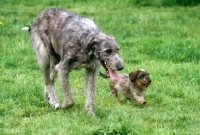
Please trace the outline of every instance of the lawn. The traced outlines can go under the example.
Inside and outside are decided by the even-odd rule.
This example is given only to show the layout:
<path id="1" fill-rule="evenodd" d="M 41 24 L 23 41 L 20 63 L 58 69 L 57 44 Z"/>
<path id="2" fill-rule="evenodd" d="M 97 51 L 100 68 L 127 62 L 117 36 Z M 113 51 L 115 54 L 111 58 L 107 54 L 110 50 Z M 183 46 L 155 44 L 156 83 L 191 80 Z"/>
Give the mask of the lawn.
<path id="1" fill-rule="evenodd" d="M 91 1 L 89 0 L 45 0 L 41 1 L 37 0 L 33 1 L 27 0 L 0 0 L 0 67 L 0 134 L 5 135 L 18 135 L 27 134 L 46 135 L 44 134 L 57 135 L 137 135 L 196 135 L 200 134 L 200 71 L 200 5 L 191 6 L 186 4 L 179 5 L 171 3 L 166 5 L 154 0 L 154 5 L 149 4 L 147 0 L 137 4 L 138 0 L 105 0 L 100 2 L 96 0 Z M 120 52 L 125 64 L 125 68 L 117 73 L 128 73 L 137 69 L 144 68 L 149 71 L 153 83 L 148 87 L 146 95 L 147 104 L 143 105 L 139 105 L 132 101 L 127 100 L 120 94 L 121 104 L 117 103 L 110 92 L 108 84 L 108 80 L 97 76 L 97 80 L 95 98 L 95 109 L 96 117 L 87 116 L 84 106 L 85 102 L 84 89 L 84 76 L 85 70 L 74 71 L 70 73 L 70 79 L 73 96 L 75 100 L 75 106 L 69 109 L 60 109 L 56 110 L 44 102 L 43 87 L 43 78 L 35 57 L 29 37 L 28 32 L 20 30 L 26 25 L 31 25 L 35 17 L 43 10 L 52 7 L 61 7 L 79 15 L 93 19 L 95 22 L 104 33 L 113 35 L 120 46 Z M 63 100 L 58 78 L 56 84 L 56 91 L 61 101 Z M 102 66 L 99 70 L 103 71 Z"/>

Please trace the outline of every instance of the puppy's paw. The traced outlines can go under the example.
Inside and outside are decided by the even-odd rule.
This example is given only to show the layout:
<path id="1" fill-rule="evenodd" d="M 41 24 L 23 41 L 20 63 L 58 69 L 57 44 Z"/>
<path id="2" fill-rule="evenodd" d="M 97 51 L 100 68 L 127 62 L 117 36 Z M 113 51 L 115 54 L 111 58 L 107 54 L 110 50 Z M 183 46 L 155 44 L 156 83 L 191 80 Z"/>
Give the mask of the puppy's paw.
<path id="1" fill-rule="evenodd" d="M 146 104 L 146 100 L 145 99 L 143 99 L 137 102 L 140 104 Z"/>

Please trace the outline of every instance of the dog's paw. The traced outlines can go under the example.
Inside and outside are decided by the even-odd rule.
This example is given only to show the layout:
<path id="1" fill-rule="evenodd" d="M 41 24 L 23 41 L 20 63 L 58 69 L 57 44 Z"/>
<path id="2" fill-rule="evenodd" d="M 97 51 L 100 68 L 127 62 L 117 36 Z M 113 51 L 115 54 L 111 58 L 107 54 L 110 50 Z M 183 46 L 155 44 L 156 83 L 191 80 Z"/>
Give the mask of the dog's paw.
<path id="1" fill-rule="evenodd" d="M 60 108 L 60 104 L 58 103 L 56 103 L 53 107 L 53 108 L 58 109 Z"/>
<path id="2" fill-rule="evenodd" d="M 64 101 L 62 104 L 62 108 L 66 108 L 66 109 L 74 106 L 75 102 L 72 100 L 68 102 Z"/>
<path id="3" fill-rule="evenodd" d="M 54 102 L 50 100 L 49 99 L 49 103 L 53 108 L 58 109 L 60 108 L 60 103 L 58 102 Z"/>
<path id="4" fill-rule="evenodd" d="M 86 108 L 87 114 L 88 116 L 92 116 L 95 117 L 95 114 L 93 108 Z"/>
<path id="5" fill-rule="evenodd" d="M 90 116 L 95 117 L 96 116 L 94 112 L 92 111 L 87 111 L 87 115 Z"/>
<path id="6" fill-rule="evenodd" d="M 45 102 L 49 103 L 52 107 L 56 109 L 60 108 L 60 103 L 58 97 L 55 95 L 51 96 L 50 94 L 46 92 L 44 96 L 44 102 Z"/>
<path id="7" fill-rule="evenodd" d="M 59 99 L 53 100 L 48 97 L 47 96 L 44 100 L 44 102 L 49 103 L 53 108 L 58 109 L 60 108 L 60 104 L 58 100 Z"/>

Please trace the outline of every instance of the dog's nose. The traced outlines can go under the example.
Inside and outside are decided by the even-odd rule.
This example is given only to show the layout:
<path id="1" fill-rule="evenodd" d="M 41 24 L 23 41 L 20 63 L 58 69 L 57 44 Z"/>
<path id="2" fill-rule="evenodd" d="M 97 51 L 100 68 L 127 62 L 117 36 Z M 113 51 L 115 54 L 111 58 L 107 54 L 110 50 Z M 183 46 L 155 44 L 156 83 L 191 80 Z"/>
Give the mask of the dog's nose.
<path id="1" fill-rule="evenodd" d="M 120 64 L 120 65 L 117 66 L 117 70 L 121 70 L 125 67 L 124 66 Z"/>
<path id="2" fill-rule="evenodd" d="M 148 82 L 151 83 L 151 79 L 149 77 Z"/>

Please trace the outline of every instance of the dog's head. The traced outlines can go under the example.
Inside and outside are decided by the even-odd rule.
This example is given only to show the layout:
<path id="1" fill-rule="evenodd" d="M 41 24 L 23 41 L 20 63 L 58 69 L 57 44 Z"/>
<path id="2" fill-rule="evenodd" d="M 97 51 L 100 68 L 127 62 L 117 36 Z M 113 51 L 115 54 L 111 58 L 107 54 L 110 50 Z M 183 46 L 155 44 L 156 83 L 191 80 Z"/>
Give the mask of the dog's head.
<path id="1" fill-rule="evenodd" d="M 140 69 L 135 71 L 134 71 L 129 74 L 129 78 L 131 82 L 136 82 L 139 87 L 143 89 L 147 88 L 150 84 L 151 82 L 151 78 L 150 80 L 149 73 L 148 74 L 147 70 L 144 69 Z"/>
<path id="2" fill-rule="evenodd" d="M 123 69 L 124 68 L 123 61 L 119 54 L 119 48 L 113 36 L 109 36 L 104 34 L 99 34 L 99 35 L 92 39 L 91 43 L 89 43 L 93 46 L 94 50 L 94 54 L 97 59 L 99 59 L 102 65 L 105 69 L 107 73 L 112 79 L 119 80 L 119 78 L 116 73 L 115 71 L 118 71 Z"/>

